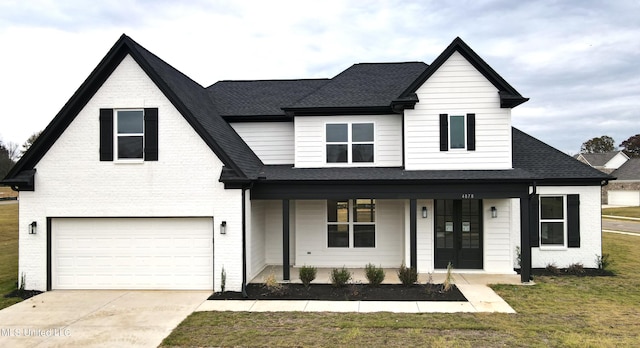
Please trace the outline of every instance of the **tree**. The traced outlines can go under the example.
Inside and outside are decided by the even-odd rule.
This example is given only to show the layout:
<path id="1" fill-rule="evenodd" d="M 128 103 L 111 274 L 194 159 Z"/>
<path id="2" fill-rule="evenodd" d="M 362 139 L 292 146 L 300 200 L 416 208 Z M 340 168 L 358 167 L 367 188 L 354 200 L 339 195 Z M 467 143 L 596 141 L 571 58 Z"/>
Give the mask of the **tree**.
<path id="1" fill-rule="evenodd" d="M 15 163 L 11 158 L 10 155 L 9 150 L 1 140 L 0 142 L 0 180 L 3 179 Z"/>
<path id="2" fill-rule="evenodd" d="M 581 147 L 580 153 L 602 153 L 611 152 L 615 150 L 614 139 L 606 135 L 599 137 L 595 137 L 583 143 Z"/>
<path id="3" fill-rule="evenodd" d="M 42 132 L 43 131 L 39 131 L 32 134 L 25 142 L 22 146 L 21 152 L 21 156 L 25 154 L 27 151 L 33 144 L 40 135 Z"/>
<path id="4" fill-rule="evenodd" d="M 640 158 L 640 134 L 637 134 L 633 136 L 622 142 L 619 146 L 622 147 L 624 152 L 630 157 Z"/>

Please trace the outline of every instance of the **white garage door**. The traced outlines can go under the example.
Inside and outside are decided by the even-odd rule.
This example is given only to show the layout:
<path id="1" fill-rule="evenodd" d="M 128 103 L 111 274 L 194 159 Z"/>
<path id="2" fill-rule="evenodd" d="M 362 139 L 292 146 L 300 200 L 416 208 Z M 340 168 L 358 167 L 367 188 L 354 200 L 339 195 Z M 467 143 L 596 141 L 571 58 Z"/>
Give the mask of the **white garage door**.
<path id="1" fill-rule="evenodd" d="M 213 218 L 57 218 L 51 221 L 52 289 L 178 289 L 213 290 Z"/>
<path id="2" fill-rule="evenodd" d="M 608 205 L 629 206 L 640 206 L 640 191 L 608 191 Z"/>

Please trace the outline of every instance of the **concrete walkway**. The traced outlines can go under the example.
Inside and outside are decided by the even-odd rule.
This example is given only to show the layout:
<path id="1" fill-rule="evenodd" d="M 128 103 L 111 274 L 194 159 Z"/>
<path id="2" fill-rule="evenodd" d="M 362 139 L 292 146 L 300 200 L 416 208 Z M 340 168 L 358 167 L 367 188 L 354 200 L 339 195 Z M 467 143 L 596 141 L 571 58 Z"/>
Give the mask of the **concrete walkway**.
<path id="1" fill-rule="evenodd" d="M 304 300 L 208 300 L 199 306 L 195 311 L 232 311 L 265 312 L 296 311 L 305 312 L 357 312 L 361 313 L 370 312 L 419 313 L 449 313 L 470 312 L 516 313 L 507 303 L 490 288 L 486 284 L 520 284 L 520 275 L 495 275 L 478 272 L 476 273 L 458 273 L 453 275 L 455 284 L 466 298 L 468 302 L 458 301 L 454 302 L 444 301 L 326 301 Z M 444 273 L 431 274 L 433 283 L 442 283 L 445 277 Z M 430 275 L 421 275 L 419 279 L 425 279 Z"/>

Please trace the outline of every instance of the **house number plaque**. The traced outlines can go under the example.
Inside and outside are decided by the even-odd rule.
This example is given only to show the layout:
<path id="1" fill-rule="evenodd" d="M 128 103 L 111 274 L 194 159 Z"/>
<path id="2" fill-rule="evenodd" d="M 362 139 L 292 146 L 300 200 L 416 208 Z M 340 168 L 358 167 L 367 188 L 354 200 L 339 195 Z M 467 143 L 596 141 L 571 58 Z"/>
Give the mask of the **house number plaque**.
<path id="1" fill-rule="evenodd" d="M 472 193 L 465 193 L 463 194 L 462 195 L 462 199 L 472 199 L 474 198 L 474 194 Z"/>

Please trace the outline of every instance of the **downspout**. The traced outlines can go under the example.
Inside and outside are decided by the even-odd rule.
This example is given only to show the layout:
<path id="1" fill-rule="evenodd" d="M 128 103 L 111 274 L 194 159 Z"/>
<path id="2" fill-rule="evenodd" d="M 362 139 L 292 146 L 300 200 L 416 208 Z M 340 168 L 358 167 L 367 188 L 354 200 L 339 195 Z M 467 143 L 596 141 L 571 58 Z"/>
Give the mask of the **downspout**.
<path id="1" fill-rule="evenodd" d="M 246 293 L 247 273 L 247 268 L 246 261 L 247 257 L 246 248 L 246 202 L 245 204 L 246 196 L 246 190 L 251 188 L 252 184 L 249 185 L 251 186 L 242 188 L 242 201 L 241 205 L 242 213 L 242 287 L 241 289 L 243 298 L 247 298 L 248 294 Z"/>

